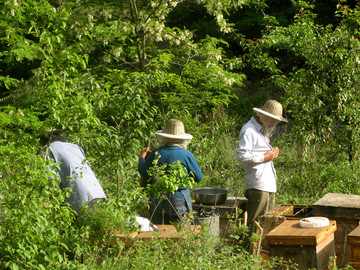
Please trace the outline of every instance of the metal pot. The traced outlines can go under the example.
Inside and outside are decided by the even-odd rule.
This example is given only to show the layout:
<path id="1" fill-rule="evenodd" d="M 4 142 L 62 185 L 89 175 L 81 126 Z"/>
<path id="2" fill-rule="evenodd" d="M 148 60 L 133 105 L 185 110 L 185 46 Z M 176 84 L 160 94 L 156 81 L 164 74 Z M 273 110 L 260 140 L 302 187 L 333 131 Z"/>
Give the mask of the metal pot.
<path id="1" fill-rule="evenodd" d="M 202 204 L 211 205 L 221 204 L 225 202 L 227 198 L 227 194 L 229 193 L 229 190 L 224 188 L 208 187 L 204 187 L 206 188 L 199 188 L 191 190 L 194 199 L 196 203 Z"/>

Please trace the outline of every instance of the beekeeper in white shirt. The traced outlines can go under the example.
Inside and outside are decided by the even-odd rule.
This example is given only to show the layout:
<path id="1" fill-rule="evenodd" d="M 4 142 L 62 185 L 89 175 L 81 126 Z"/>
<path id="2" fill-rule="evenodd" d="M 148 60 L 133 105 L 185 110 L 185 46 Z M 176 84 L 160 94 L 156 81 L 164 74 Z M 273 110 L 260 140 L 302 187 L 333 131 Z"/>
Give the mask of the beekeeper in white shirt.
<path id="1" fill-rule="evenodd" d="M 274 208 L 275 200 L 275 194 L 277 190 L 276 177 L 276 172 L 272 161 L 277 158 L 279 154 L 279 148 L 270 146 L 270 138 L 274 133 L 279 122 L 289 122 L 282 116 L 283 110 L 282 106 L 277 100 L 268 100 L 261 109 L 257 108 L 252 108 L 256 113 L 242 128 L 239 135 L 239 143 L 236 154 L 236 158 L 241 162 L 244 169 L 245 187 L 245 196 L 247 200 L 248 225 L 251 229 L 254 221 L 261 215 L 263 215 Z"/>

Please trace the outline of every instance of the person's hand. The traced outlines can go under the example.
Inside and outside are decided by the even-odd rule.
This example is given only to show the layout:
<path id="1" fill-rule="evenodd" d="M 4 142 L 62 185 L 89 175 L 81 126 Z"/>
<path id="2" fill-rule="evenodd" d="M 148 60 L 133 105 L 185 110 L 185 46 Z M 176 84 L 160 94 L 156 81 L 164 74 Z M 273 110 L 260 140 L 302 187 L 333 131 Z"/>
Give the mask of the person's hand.
<path id="1" fill-rule="evenodd" d="M 264 161 L 270 161 L 277 158 L 279 154 L 279 149 L 278 147 L 274 147 L 273 149 L 269 151 L 264 154 Z"/>
<path id="2" fill-rule="evenodd" d="M 140 153 L 139 157 L 145 159 L 147 155 L 147 154 L 151 152 L 150 149 L 150 147 L 146 147 L 145 149 L 144 147 Z"/>

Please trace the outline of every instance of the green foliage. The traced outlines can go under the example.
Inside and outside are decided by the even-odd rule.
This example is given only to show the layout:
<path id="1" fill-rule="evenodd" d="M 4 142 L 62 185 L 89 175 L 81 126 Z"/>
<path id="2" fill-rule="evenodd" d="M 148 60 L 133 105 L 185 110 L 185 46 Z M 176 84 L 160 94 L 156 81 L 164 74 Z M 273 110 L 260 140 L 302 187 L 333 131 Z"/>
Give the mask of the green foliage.
<path id="1" fill-rule="evenodd" d="M 282 135 L 276 139 L 276 144 L 281 145 L 279 157 L 274 163 L 277 170 L 277 181 L 278 185 L 277 204 L 282 205 L 287 205 L 291 204 L 298 205 L 311 205 L 328 193 L 360 194 L 358 182 L 358 160 L 355 160 L 351 163 L 345 159 L 346 153 L 340 155 L 327 146 L 323 147 L 320 146 L 314 147 L 311 159 L 303 160 L 301 150 L 296 142 L 292 141 L 290 135 Z"/>
<path id="2" fill-rule="evenodd" d="M 158 128 L 167 118 L 172 116 L 190 120 L 192 115 L 197 114 L 200 121 L 206 121 L 208 112 L 215 111 L 224 104 L 228 104 L 235 98 L 231 91 L 232 84 L 242 85 L 243 75 L 233 71 L 237 65 L 238 59 L 227 59 L 223 47 L 227 45 L 223 40 L 210 36 L 195 42 L 191 31 L 184 28 L 168 26 L 166 21 L 167 15 L 176 8 L 177 2 L 152 1 L 150 5 L 145 1 L 108 2 L 104 5 L 98 5 L 93 0 L 77 2 L 64 1 L 60 4 L 46 1 L 40 5 L 37 1 L 23 0 L 20 5 L 17 1 L 7 1 L 2 10 L 3 14 L 0 23 L 5 26 L 1 41 L 4 45 L 1 60 L 4 65 L 10 63 L 17 69 L 26 61 L 29 67 L 26 73 L 15 74 L 12 70 L 6 70 L 3 79 L 7 86 L 7 98 L 2 99 L 3 103 L 14 102 L 21 108 L 34 107 L 40 114 L 44 128 L 62 128 L 70 132 L 70 140 L 81 145 L 89 156 L 101 156 L 101 159 L 91 160 L 94 168 L 106 179 L 107 189 L 112 190 L 115 186 L 117 191 L 129 184 L 133 186 L 137 182 L 129 183 L 126 179 L 136 177 L 133 170 L 137 151 L 152 136 L 150 132 Z M 223 1 L 221 5 L 209 0 L 198 2 L 212 15 L 216 14 L 216 21 L 225 32 L 229 25 L 221 14 L 229 8 L 238 6 L 237 2 Z"/>
<path id="3" fill-rule="evenodd" d="M 112 240 L 114 236 L 120 232 L 123 233 L 129 233 L 135 230 L 138 230 L 138 225 L 134 219 L 137 214 L 137 212 L 143 208 L 143 202 L 145 198 L 145 194 L 136 190 L 132 191 L 124 190 L 115 197 L 104 202 L 98 201 L 96 204 L 94 209 L 89 209 L 88 207 L 84 207 L 81 212 L 76 224 L 83 233 L 87 234 L 92 244 L 97 244 L 100 246 L 107 246 Z"/>
<path id="4" fill-rule="evenodd" d="M 69 196 L 66 191 L 60 192 L 56 187 L 56 180 L 49 186 L 47 180 L 54 176 L 46 168 L 51 165 L 47 163 L 41 155 L 29 155 L 29 150 L 34 151 L 29 147 L 17 147 L 13 145 L 0 147 L 2 158 L 0 166 L 3 180 L 1 184 L 2 196 L 1 211 L 2 217 L 0 231 L 1 243 L 0 254 L 2 265 L 11 269 L 24 266 L 29 269 L 44 269 L 48 268 L 74 265 L 78 265 L 78 259 L 67 263 L 68 254 L 82 253 L 82 241 L 80 236 L 72 225 L 74 213 L 66 207 L 59 206 L 64 200 L 65 196 Z"/>
<path id="5" fill-rule="evenodd" d="M 268 75 L 266 79 L 272 84 L 283 91 L 283 102 L 289 114 L 295 116 L 290 119 L 293 126 L 293 133 L 305 145 L 303 153 L 305 159 L 311 156 L 310 148 L 318 143 L 330 145 L 333 149 L 339 153 L 345 149 L 348 155 L 348 160 L 352 160 L 357 150 L 353 147 L 359 143 L 359 137 L 358 106 L 359 102 L 357 93 L 359 76 L 357 76 L 359 47 L 358 39 L 354 35 L 354 30 L 357 26 L 353 22 L 358 17 L 359 7 L 350 10 L 339 5 L 338 15 L 341 20 L 338 26 L 327 25 L 325 26 L 316 24 L 315 19 L 316 15 L 312 11 L 313 6 L 303 1 L 296 1 L 298 13 L 293 23 L 286 27 L 279 26 L 272 24 L 268 25 L 268 33 L 254 46 L 249 46 L 249 54 L 253 66 L 266 71 Z"/>
<path id="6" fill-rule="evenodd" d="M 217 119 L 213 122 L 211 127 L 205 126 L 198 129 L 198 133 L 193 134 L 195 138 L 188 146 L 196 158 L 203 172 L 203 180 L 197 184 L 198 186 L 205 187 L 221 187 L 228 188 L 232 196 L 243 196 L 245 188 L 243 178 L 243 171 L 241 163 L 237 161 L 235 155 L 238 144 L 238 132 L 237 127 L 239 124 L 232 118 L 220 113 L 213 118 Z"/>
<path id="7" fill-rule="evenodd" d="M 147 186 L 147 190 L 151 193 L 156 197 L 168 193 L 173 193 L 178 190 L 181 186 L 185 187 L 189 187 L 191 189 L 194 187 L 195 183 L 192 173 L 188 173 L 186 168 L 183 166 L 179 160 L 176 161 L 171 164 L 167 164 L 165 163 L 161 165 L 157 164 L 160 157 L 158 153 L 156 153 L 156 157 L 153 161 L 153 165 L 149 168 L 148 173 L 150 179 L 154 179 L 154 183 Z"/>

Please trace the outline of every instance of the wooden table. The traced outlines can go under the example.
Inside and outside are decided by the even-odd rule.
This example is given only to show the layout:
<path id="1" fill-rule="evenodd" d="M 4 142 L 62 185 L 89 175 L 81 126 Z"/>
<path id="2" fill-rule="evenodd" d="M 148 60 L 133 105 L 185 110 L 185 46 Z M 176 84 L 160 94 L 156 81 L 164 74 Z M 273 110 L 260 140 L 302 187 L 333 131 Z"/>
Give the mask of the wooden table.
<path id="1" fill-rule="evenodd" d="M 131 246 L 133 244 L 138 241 L 147 241 L 155 238 L 162 239 L 168 239 L 174 241 L 178 241 L 182 237 L 181 233 L 177 231 L 176 227 L 172 225 L 156 225 L 160 232 L 153 231 L 143 232 L 137 232 L 135 231 L 129 234 L 115 233 L 109 243 L 109 245 L 116 245 L 118 240 L 124 242 L 127 247 Z M 201 225 L 189 225 L 191 226 L 186 226 L 181 230 L 186 230 L 186 232 L 191 233 L 200 233 Z"/>

